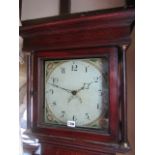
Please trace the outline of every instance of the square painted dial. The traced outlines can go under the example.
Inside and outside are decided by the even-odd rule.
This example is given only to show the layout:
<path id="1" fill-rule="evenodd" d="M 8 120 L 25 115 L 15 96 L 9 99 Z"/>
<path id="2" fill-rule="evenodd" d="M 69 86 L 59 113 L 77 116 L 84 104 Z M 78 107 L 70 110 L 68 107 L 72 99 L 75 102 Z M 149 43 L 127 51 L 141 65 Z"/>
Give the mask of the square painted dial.
<path id="1" fill-rule="evenodd" d="M 45 123 L 53 125 L 60 125 L 67 126 L 68 122 L 74 123 L 74 127 L 90 128 L 101 129 L 108 129 L 109 121 L 108 115 L 109 103 L 109 93 L 108 62 L 108 58 L 109 57 L 105 56 L 101 58 L 78 59 L 58 60 L 46 60 L 44 64 L 45 76 L 45 96 L 44 105 L 45 103 L 44 119 Z"/>

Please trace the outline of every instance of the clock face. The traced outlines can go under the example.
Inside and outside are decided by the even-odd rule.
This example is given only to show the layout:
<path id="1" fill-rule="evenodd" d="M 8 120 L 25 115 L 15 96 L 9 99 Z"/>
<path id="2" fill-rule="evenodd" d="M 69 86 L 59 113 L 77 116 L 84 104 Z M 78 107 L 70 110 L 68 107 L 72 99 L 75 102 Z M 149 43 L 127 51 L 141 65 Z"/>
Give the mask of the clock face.
<path id="1" fill-rule="evenodd" d="M 108 59 L 105 55 L 105 57 L 101 58 L 80 59 L 66 60 L 49 60 L 45 61 L 45 99 L 44 104 L 45 102 L 45 108 L 44 117 L 45 123 L 63 125 L 78 127 L 88 128 L 107 129 L 108 127 L 108 114 L 109 98 L 108 93 L 109 95 L 108 78 Z"/>

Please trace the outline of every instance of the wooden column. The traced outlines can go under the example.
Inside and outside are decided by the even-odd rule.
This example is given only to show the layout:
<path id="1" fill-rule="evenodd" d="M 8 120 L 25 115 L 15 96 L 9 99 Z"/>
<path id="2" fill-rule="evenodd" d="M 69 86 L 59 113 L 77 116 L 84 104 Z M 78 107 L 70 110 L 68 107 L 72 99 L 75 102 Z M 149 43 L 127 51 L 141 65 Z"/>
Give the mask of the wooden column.
<path id="1" fill-rule="evenodd" d="M 126 77 L 127 79 L 126 74 L 126 55 L 127 45 L 122 45 L 122 100 L 123 98 L 122 107 L 122 134 L 123 132 L 122 136 L 122 140 L 123 144 L 124 147 L 128 147 L 127 132 L 127 86 Z"/>

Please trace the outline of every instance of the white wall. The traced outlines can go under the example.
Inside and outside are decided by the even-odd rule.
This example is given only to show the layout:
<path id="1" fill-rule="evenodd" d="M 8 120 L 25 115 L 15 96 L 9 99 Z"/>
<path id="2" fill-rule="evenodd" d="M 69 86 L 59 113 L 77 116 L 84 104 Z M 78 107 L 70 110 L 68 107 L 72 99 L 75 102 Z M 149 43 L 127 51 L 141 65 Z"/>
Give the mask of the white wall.
<path id="1" fill-rule="evenodd" d="M 72 13 L 79 12 L 88 11 L 95 10 L 104 9 L 118 7 L 123 6 L 125 4 L 125 0 L 71 0 L 71 11 Z"/>
<path id="2" fill-rule="evenodd" d="M 24 20 L 30 19 L 41 18 L 45 17 L 54 16 L 59 14 L 59 0 L 22 0 L 22 15 L 21 19 Z"/>
<path id="3" fill-rule="evenodd" d="M 55 16 L 59 14 L 59 0 L 23 0 L 22 3 L 22 20 L 26 20 L 31 19 L 40 18 L 52 16 Z M 81 12 L 95 10 L 111 8 L 117 7 L 124 6 L 125 2 L 125 0 L 71 0 L 71 13 Z"/>

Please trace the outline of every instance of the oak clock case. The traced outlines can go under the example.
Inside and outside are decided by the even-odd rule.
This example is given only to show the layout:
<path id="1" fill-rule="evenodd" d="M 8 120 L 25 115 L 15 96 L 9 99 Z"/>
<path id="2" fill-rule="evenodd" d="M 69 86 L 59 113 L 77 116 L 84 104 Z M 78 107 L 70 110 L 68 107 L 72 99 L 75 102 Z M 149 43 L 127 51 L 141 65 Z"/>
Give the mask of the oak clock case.
<path id="1" fill-rule="evenodd" d="M 39 131 L 41 129 L 47 132 L 51 132 L 55 135 L 65 133 L 67 137 L 77 136 L 78 133 L 80 138 L 91 140 L 96 139 L 100 141 L 104 141 L 104 136 L 109 141 L 116 141 L 118 137 L 115 135 L 117 135 L 118 121 L 112 122 L 112 119 L 118 119 L 118 112 L 116 109 L 118 102 L 117 94 L 118 84 L 116 80 L 118 77 L 117 52 L 117 48 L 92 48 L 90 49 L 80 49 L 71 51 L 67 50 L 65 56 L 63 56 L 63 51 L 56 52 L 52 51 L 48 51 L 46 52 L 42 51 L 38 52 L 34 55 L 34 68 L 35 72 L 34 77 L 35 85 L 34 89 L 38 95 L 37 94 L 37 98 L 34 98 L 35 107 L 34 112 L 38 107 L 38 113 L 33 117 L 36 125 L 34 128 Z M 110 90 L 111 85 L 116 87 Z M 89 50 L 91 54 L 87 54 Z M 72 135 L 69 133 L 72 132 Z"/>
<path id="2" fill-rule="evenodd" d="M 28 81 L 27 86 L 28 114 L 28 128 L 26 133 L 38 139 L 41 146 L 41 155 L 61 154 L 84 155 L 115 155 L 117 152 L 124 153 L 130 150 L 127 135 L 127 105 L 126 82 L 126 51 L 130 41 L 130 36 L 134 19 L 134 9 L 119 9 L 114 11 L 100 12 L 94 14 L 88 13 L 80 15 L 76 15 L 60 19 L 54 19 L 40 20 L 24 22 L 20 30 L 20 34 L 24 39 L 24 49 L 27 54 Z"/>

